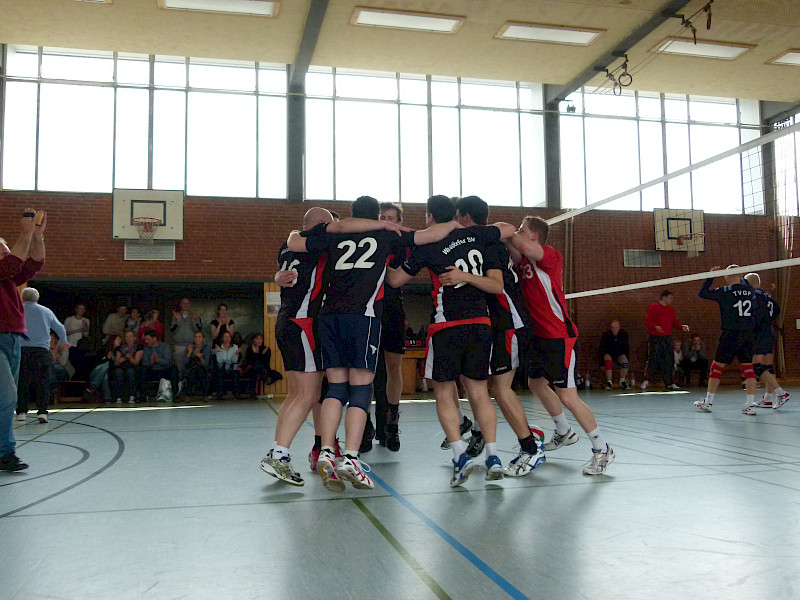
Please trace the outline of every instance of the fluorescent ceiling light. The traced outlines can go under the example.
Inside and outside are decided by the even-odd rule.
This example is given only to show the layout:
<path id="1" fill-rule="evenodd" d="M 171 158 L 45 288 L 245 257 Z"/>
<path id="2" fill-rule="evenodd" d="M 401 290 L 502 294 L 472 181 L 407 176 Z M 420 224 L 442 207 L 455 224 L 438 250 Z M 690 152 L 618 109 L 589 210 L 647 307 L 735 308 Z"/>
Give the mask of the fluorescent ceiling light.
<path id="1" fill-rule="evenodd" d="M 534 24 L 530 23 L 506 22 L 495 37 L 501 39 L 519 40 L 549 43 L 554 43 L 574 45 L 588 45 L 605 30 L 581 28 L 583 29 L 570 28 L 557 25 Z"/>
<path id="2" fill-rule="evenodd" d="M 200 11 L 209 12 L 242 14 L 272 17 L 276 16 L 278 7 L 278 1 L 260 0 L 158 0 L 159 4 L 162 8 Z"/>
<path id="3" fill-rule="evenodd" d="M 454 33 L 464 21 L 464 17 L 427 13 L 356 7 L 350 22 L 355 25 L 382 27 L 442 33 Z"/>
<path id="4" fill-rule="evenodd" d="M 695 44 L 693 40 L 677 38 L 668 38 L 654 48 L 655 52 L 670 54 L 730 60 L 734 59 L 754 46 L 715 42 L 699 41 Z"/>
<path id="5" fill-rule="evenodd" d="M 787 51 L 780 56 L 769 62 L 773 64 L 785 65 L 800 66 L 800 50 L 794 49 Z"/>

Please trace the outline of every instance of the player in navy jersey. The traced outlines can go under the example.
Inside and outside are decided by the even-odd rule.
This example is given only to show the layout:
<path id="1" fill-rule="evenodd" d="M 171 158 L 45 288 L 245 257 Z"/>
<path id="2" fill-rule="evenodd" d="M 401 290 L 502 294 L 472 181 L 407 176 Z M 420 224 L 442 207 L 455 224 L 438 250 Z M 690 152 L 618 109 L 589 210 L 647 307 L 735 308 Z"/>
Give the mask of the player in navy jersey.
<path id="1" fill-rule="evenodd" d="M 740 368 L 745 380 L 747 400 L 742 413 L 748 415 L 755 415 L 755 397 L 756 377 L 753 365 L 754 332 L 758 302 L 754 289 L 740 274 L 725 274 L 725 286 L 712 289 L 714 278 L 705 279 L 698 296 L 719 303 L 721 319 L 721 331 L 714 359 L 711 365 L 706 398 L 695 402 L 695 407 L 704 412 L 711 412 L 715 394 L 719 386 L 722 373 L 727 365 L 738 359 Z M 738 268 L 738 265 L 729 265 L 728 271 Z M 716 271 L 721 267 L 715 267 L 709 270 Z"/>
<path id="2" fill-rule="evenodd" d="M 763 379 L 766 387 L 766 393 L 762 399 L 757 405 L 759 407 L 777 409 L 781 407 L 790 399 L 790 395 L 781 387 L 776 378 L 773 367 L 773 350 L 775 342 L 775 336 L 773 330 L 773 323 L 780 314 L 780 308 L 778 304 L 770 294 L 761 288 L 761 277 L 756 273 L 748 273 L 745 278 L 755 290 L 757 302 L 756 315 L 756 326 L 754 332 L 754 349 L 753 362 L 755 374 L 758 379 Z"/>
<path id="3" fill-rule="evenodd" d="M 491 262 L 501 265 L 504 285 L 502 293 L 494 295 L 490 294 L 486 296 L 492 328 L 492 350 L 490 362 L 489 389 L 520 443 L 520 454 L 510 461 L 505 474 L 512 476 L 525 476 L 545 460 L 540 438 L 544 435 L 542 430 L 530 426 L 519 398 L 511 387 L 522 356 L 532 336 L 531 317 L 524 303 L 518 277 L 513 267 L 513 262 L 505 245 L 501 242 L 494 242 L 487 245 L 486 250 Z M 487 224 L 489 215 L 489 205 L 477 196 L 462 197 L 456 202 L 457 220 L 464 227 Z M 480 424 L 476 422 L 466 452 L 474 458 L 483 450 L 484 442 Z"/>
<path id="4" fill-rule="evenodd" d="M 328 250 L 329 256 L 328 276 L 318 320 L 318 327 L 323 367 L 326 371 L 329 386 L 319 419 L 323 446 L 316 466 L 325 487 L 333 491 L 344 491 L 343 479 L 350 481 L 357 489 L 370 489 L 375 485 L 362 468 L 358 453 L 373 391 L 373 383 L 380 344 L 386 266 L 389 255 L 405 252 L 406 247 L 441 240 L 456 224 L 437 226 L 418 232 L 405 231 L 389 221 L 379 221 L 379 205 L 376 199 L 363 195 L 352 204 L 352 219 L 328 226 L 328 231 L 317 230 L 306 238 L 294 232 L 287 242 L 290 249 L 296 252 Z M 346 405 L 344 457 L 336 461 L 333 451 L 334 439 Z M 338 234 L 333 232 L 346 230 L 350 233 Z"/>
<path id="5" fill-rule="evenodd" d="M 452 487 L 463 485 L 476 465 L 466 451 L 466 444 L 461 438 L 456 377 L 460 376 L 475 416 L 481 424 L 486 444 L 486 480 L 497 480 L 503 478 L 503 468 L 496 449 L 496 412 L 488 392 L 487 383 L 491 344 L 491 330 L 485 293 L 498 294 L 503 290 L 502 265 L 487 261 L 485 246 L 513 234 L 514 228 L 506 223 L 498 226 L 459 228 L 439 242 L 415 249 L 401 267 L 389 272 L 389 284 L 395 287 L 401 286 L 426 266 L 430 272 L 433 285 L 434 315 L 427 330 L 426 359 L 426 378 L 433 380 L 439 419 L 454 453 Z M 439 195 L 428 198 L 425 222 L 442 224 L 454 222 L 455 206 L 450 198 Z"/>

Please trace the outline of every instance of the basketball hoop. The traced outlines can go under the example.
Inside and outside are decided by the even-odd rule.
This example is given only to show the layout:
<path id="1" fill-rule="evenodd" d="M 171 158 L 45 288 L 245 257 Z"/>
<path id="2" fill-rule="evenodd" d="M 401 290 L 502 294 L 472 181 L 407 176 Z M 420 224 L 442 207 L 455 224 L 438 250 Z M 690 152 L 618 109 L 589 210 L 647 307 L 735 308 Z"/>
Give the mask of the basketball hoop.
<path id="1" fill-rule="evenodd" d="M 153 244 L 153 240 L 157 226 L 161 226 L 162 222 L 160 219 L 147 217 L 136 217 L 132 219 L 132 223 L 136 228 L 138 232 L 141 245 L 142 244 Z"/>
<path id="2" fill-rule="evenodd" d="M 705 237 L 705 233 L 696 233 L 679 236 L 676 243 L 680 246 L 686 245 L 687 258 L 694 258 L 698 257 Z"/>

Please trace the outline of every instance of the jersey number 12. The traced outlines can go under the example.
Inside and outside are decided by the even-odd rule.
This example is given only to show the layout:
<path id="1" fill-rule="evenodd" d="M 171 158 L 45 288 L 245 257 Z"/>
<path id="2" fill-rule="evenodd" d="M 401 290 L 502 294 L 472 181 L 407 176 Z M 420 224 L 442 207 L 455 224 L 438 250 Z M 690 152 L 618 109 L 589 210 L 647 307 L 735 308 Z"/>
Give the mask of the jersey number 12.
<path id="1" fill-rule="evenodd" d="M 739 313 L 739 317 L 751 317 L 751 300 L 746 300 L 744 301 L 740 300 L 732 306 L 737 308 Z"/>

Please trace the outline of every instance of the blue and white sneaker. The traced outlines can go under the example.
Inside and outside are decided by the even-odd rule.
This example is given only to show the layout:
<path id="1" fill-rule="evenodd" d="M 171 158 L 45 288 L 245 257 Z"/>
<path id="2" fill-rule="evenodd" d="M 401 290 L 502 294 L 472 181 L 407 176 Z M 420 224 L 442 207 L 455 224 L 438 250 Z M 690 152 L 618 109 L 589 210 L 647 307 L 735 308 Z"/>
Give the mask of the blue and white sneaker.
<path id="1" fill-rule="evenodd" d="M 466 482 L 470 474 L 476 465 L 471 457 L 469 457 L 464 451 L 457 460 L 453 459 L 453 465 L 454 467 L 453 476 L 450 483 L 451 487 L 457 487 Z"/>
<path id="2" fill-rule="evenodd" d="M 543 444 L 537 440 L 536 446 L 537 446 L 535 454 L 531 454 L 522 450 L 519 453 L 515 458 L 511 460 L 505 470 L 505 475 L 509 477 L 522 477 L 528 474 L 537 467 L 545 462 L 546 458 L 543 449 Z"/>
<path id="3" fill-rule="evenodd" d="M 489 455 L 485 462 L 486 468 L 485 480 L 489 481 L 500 480 L 504 478 L 504 472 L 502 464 L 499 458 L 495 455 Z"/>

